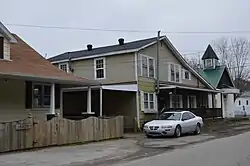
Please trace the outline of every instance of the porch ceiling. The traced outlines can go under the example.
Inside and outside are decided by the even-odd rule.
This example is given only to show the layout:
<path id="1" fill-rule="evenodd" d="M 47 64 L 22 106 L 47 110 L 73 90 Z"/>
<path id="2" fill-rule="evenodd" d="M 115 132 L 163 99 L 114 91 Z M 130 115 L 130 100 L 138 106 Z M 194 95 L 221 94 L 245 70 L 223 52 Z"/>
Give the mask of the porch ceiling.
<path id="1" fill-rule="evenodd" d="M 163 89 L 161 90 L 166 89 L 173 89 L 177 88 L 178 89 L 182 89 L 195 90 L 199 91 L 214 92 L 218 92 L 216 93 L 220 92 L 220 91 L 208 89 L 199 88 L 191 87 L 176 85 L 164 85 L 160 87 L 160 90 Z"/>

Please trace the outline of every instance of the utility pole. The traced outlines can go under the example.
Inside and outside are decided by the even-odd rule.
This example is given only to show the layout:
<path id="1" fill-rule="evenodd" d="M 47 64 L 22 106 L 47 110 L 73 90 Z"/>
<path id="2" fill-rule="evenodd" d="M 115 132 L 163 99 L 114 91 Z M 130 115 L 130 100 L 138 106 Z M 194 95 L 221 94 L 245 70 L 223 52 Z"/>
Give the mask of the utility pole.
<path id="1" fill-rule="evenodd" d="M 157 100 L 157 107 L 158 111 L 157 109 L 158 112 L 157 117 L 161 116 L 160 115 L 160 111 L 158 107 L 159 103 L 158 105 L 159 101 L 158 103 L 160 97 L 159 96 L 160 89 L 158 88 L 160 87 L 159 84 L 159 47 L 160 35 L 160 31 L 158 31 L 157 36 L 157 45 L 156 56 L 157 54 L 156 63 L 156 70 L 157 68 L 156 73 L 156 82 L 157 86 L 156 90 Z"/>

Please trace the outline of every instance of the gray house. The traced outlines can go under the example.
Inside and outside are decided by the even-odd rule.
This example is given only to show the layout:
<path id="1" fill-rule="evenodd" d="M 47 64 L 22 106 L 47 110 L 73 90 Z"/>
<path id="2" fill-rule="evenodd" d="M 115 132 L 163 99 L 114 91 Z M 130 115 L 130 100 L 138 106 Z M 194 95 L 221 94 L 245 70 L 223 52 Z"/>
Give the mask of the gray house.
<path id="1" fill-rule="evenodd" d="M 87 45 L 87 49 L 78 51 L 68 52 L 58 55 L 49 59 L 53 64 L 66 72 L 70 72 L 77 76 L 96 80 L 103 84 L 101 87 L 93 87 L 89 90 L 83 89 L 73 89 L 68 91 L 68 96 L 71 96 L 73 102 L 77 100 L 83 100 L 85 96 L 90 95 L 94 93 L 97 97 L 92 97 L 92 112 L 102 116 L 110 116 L 119 114 L 125 116 L 125 127 L 130 128 L 135 126 L 140 127 L 144 120 L 149 120 L 156 117 L 158 110 L 183 109 L 193 109 L 213 107 L 207 103 L 214 103 L 208 100 L 213 100 L 216 91 L 211 84 L 207 81 L 189 65 L 171 43 L 166 36 L 160 37 L 159 52 L 160 63 L 159 66 L 160 70 L 159 74 L 160 80 L 160 93 L 157 97 L 155 93 L 156 73 L 156 62 L 157 38 L 151 38 L 129 42 L 124 42 L 124 39 L 119 39 L 118 44 L 104 47 L 95 48 L 91 45 Z M 71 108 L 76 114 L 82 112 L 84 108 L 79 108 Z M 83 95 L 77 99 L 73 95 Z M 80 93 L 80 91 L 85 91 L 85 93 Z M 63 109 L 70 109 L 66 107 Z"/>

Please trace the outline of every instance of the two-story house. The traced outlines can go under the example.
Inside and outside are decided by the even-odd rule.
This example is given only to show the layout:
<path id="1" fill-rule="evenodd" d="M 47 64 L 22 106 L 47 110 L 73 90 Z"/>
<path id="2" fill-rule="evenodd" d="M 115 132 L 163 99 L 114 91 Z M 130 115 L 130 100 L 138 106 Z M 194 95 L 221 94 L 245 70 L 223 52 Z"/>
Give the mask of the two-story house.
<path id="1" fill-rule="evenodd" d="M 45 120 L 52 117 L 57 113 L 60 114 L 62 109 L 63 94 L 63 88 L 79 86 L 89 86 L 98 85 L 97 81 L 92 81 L 74 76 L 71 74 L 63 72 L 54 66 L 44 58 L 18 36 L 12 33 L 0 22 L 0 122 L 21 120 L 31 115 L 39 119 Z M 64 101 L 65 104 L 67 101 Z M 77 104 L 83 103 L 81 102 Z"/>
<path id="2" fill-rule="evenodd" d="M 131 127 L 135 121 L 137 126 L 141 126 L 144 120 L 149 120 L 155 118 L 159 110 L 163 108 L 169 109 L 188 108 L 213 107 L 213 98 L 216 91 L 210 83 L 205 80 L 202 76 L 193 69 L 189 65 L 171 43 L 166 36 L 161 36 L 159 46 L 159 67 L 160 89 L 159 99 L 156 94 L 156 61 L 157 41 L 157 37 L 129 42 L 125 42 L 122 38 L 118 40 L 118 44 L 109 46 L 95 48 L 89 44 L 86 50 L 67 52 L 53 57 L 49 59 L 53 64 L 66 72 L 71 72 L 77 76 L 97 80 L 102 83 L 101 91 L 102 101 L 92 102 L 92 107 L 97 104 L 102 107 L 102 115 L 112 115 L 121 114 L 128 118 L 127 125 Z M 88 90 L 85 95 L 91 94 L 91 90 Z M 93 86 L 92 90 L 97 90 Z"/>

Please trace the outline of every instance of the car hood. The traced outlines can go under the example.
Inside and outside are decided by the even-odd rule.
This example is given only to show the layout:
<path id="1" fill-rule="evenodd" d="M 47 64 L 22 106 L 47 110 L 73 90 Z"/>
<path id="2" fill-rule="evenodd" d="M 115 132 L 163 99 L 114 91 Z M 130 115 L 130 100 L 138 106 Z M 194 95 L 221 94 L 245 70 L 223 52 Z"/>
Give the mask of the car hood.
<path id="1" fill-rule="evenodd" d="M 157 126 L 164 125 L 175 125 L 179 123 L 179 121 L 171 120 L 155 120 L 151 121 L 145 124 L 145 125 L 152 126 L 159 125 Z"/>

